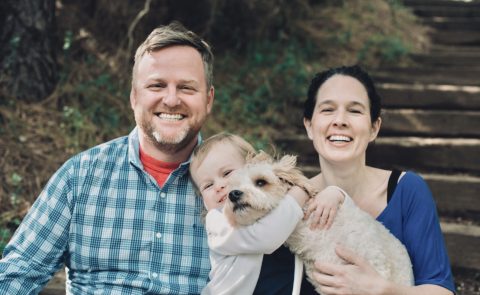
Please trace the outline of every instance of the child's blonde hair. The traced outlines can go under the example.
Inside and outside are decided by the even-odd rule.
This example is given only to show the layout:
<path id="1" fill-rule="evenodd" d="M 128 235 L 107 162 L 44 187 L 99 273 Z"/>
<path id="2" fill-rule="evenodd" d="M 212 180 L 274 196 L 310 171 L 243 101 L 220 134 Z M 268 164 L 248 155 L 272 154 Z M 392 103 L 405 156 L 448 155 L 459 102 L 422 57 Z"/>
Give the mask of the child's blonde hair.
<path id="1" fill-rule="evenodd" d="M 192 174 L 192 171 L 198 167 L 204 160 L 206 156 L 211 150 L 214 146 L 220 143 L 229 143 L 236 148 L 240 155 L 245 159 L 249 154 L 253 154 L 256 152 L 254 148 L 251 144 L 241 137 L 237 135 L 226 132 L 222 132 L 208 138 L 195 148 L 192 154 L 190 164 L 190 174 Z"/>

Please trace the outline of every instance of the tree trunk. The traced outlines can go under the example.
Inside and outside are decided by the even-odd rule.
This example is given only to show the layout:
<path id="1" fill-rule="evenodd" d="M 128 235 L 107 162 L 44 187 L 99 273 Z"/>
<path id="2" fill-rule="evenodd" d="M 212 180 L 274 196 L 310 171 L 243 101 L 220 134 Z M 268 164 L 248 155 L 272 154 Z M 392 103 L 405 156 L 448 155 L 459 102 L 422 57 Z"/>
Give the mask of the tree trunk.
<path id="1" fill-rule="evenodd" d="M 58 80 L 54 46 L 55 42 L 55 0 L 0 0 L 0 86 L 5 96 L 31 102 L 40 101 L 52 93 Z"/>

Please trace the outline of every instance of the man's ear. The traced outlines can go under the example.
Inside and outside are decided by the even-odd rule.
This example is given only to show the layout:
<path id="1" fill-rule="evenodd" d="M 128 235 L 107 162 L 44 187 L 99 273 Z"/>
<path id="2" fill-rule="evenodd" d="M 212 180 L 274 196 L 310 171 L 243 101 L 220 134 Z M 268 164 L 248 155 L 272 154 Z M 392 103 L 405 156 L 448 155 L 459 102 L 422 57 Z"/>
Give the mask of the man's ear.
<path id="1" fill-rule="evenodd" d="M 311 120 L 310 120 L 306 118 L 304 118 L 303 121 L 308 137 L 311 140 L 313 140 L 313 137 L 311 127 L 312 129 L 311 124 Z"/>
<path id="2" fill-rule="evenodd" d="M 215 91 L 213 86 L 211 86 L 209 90 L 207 92 L 207 114 L 210 114 L 213 106 L 214 99 L 214 95 Z"/>
<path id="3" fill-rule="evenodd" d="M 381 126 L 382 120 L 380 117 L 372 124 L 370 139 L 370 142 L 374 141 L 377 137 Z"/>
<path id="4" fill-rule="evenodd" d="M 132 87 L 130 93 L 130 101 L 131 107 L 134 111 L 134 108 L 136 104 L 136 92 L 133 86 Z"/>

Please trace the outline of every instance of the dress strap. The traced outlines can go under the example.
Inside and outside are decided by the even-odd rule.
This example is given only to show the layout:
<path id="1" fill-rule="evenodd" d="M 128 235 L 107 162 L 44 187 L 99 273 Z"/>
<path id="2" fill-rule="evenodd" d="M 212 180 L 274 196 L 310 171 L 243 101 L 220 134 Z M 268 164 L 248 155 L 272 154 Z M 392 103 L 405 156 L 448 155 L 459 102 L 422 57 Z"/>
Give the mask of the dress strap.
<path id="1" fill-rule="evenodd" d="M 399 177 L 400 177 L 401 173 L 401 171 L 396 169 L 393 169 L 388 181 L 387 192 L 387 203 L 389 203 L 391 199 L 397 185 Z"/>

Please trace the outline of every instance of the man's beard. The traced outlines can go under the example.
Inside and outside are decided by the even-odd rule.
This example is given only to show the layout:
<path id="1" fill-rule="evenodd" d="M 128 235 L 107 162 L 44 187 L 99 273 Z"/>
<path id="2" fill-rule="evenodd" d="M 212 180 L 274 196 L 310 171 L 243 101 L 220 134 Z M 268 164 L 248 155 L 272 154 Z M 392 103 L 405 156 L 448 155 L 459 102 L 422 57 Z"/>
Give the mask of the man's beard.
<path id="1" fill-rule="evenodd" d="M 149 141 L 158 149 L 162 151 L 171 152 L 176 152 L 182 149 L 188 145 L 197 134 L 199 130 L 192 130 L 192 126 L 186 126 L 172 136 L 165 135 L 161 130 L 156 130 L 154 126 L 150 123 L 142 120 L 140 127 L 143 131 Z"/>

